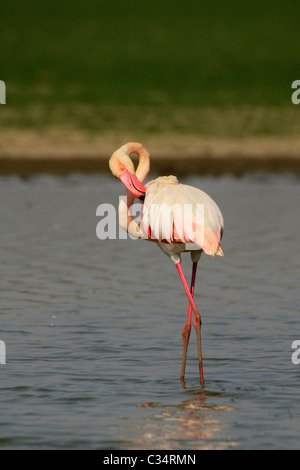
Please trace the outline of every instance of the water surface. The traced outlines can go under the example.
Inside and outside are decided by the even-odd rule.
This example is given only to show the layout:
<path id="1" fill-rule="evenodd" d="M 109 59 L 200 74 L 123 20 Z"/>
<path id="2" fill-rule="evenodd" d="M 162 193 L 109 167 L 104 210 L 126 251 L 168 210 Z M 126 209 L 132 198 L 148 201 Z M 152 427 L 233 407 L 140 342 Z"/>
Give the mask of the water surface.
<path id="1" fill-rule="evenodd" d="M 219 178 L 205 177 L 185 177 L 183 181 L 206 190 L 219 204 L 225 217 L 224 258 L 203 256 L 199 265 L 195 299 L 202 315 L 205 388 L 201 389 L 199 382 L 195 331 L 191 335 L 185 385 L 179 381 L 182 349 L 181 332 L 186 319 L 187 302 L 174 266 L 153 243 L 130 240 L 99 240 L 96 235 L 96 208 L 103 202 L 117 204 L 123 186 L 109 175 L 38 176 L 24 180 L 14 176 L 0 178 L 1 264 L 0 339 L 6 343 L 6 365 L 0 365 L 0 449 L 256 449 L 299 448 L 300 418 L 300 367 L 291 363 L 292 342 L 300 338 L 299 317 L 300 311 L 299 298 L 300 266 L 299 235 L 300 229 L 299 208 L 300 192 L 299 179 L 291 175 L 268 175 L 257 173 L 237 179 L 226 175 Z M 190 279 L 189 255 L 185 255 L 182 266 Z"/>

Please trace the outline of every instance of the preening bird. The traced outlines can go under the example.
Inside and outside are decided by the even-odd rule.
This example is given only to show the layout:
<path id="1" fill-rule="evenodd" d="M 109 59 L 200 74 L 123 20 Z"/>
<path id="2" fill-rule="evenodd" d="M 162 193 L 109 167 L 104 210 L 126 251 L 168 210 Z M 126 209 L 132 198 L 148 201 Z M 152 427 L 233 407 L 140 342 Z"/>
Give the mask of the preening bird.
<path id="1" fill-rule="evenodd" d="M 201 384 L 204 385 L 203 367 L 201 345 L 201 318 L 193 298 L 197 267 L 201 254 L 216 255 L 223 256 L 221 245 L 224 223 L 222 214 L 218 206 L 206 193 L 199 189 L 185 184 L 180 184 L 175 176 L 162 176 L 144 185 L 143 183 L 150 170 L 150 155 L 141 143 L 131 142 L 124 145 L 114 152 L 109 161 L 109 165 L 113 175 L 126 185 L 127 190 L 119 205 L 119 224 L 132 236 L 150 241 L 156 242 L 160 249 L 172 260 L 176 267 L 187 296 L 189 303 L 186 323 L 182 332 L 183 344 L 183 351 L 181 373 L 181 381 L 184 381 L 187 351 L 191 329 L 191 321 L 192 311 L 194 316 L 193 323 L 196 330 L 200 379 Z M 190 289 L 187 283 L 181 264 L 181 254 L 185 252 L 190 252 L 192 263 L 192 273 Z M 139 223 L 131 216 L 131 209 L 136 197 L 142 204 L 141 219 Z M 136 171 L 130 156 L 137 153 L 139 161 Z"/>

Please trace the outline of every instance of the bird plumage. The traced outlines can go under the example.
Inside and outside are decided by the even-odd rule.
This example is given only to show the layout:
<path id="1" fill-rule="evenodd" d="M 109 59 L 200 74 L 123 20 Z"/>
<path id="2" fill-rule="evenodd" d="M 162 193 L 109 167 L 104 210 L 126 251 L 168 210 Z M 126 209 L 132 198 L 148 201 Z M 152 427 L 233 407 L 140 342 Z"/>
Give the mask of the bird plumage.
<path id="1" fill-rule="evenodd" d="M 143 228 L 148 235 L 150 239 L 160 242 L 173 243 L 195 244 L 206 253 L 210 255 L 223 255 L 220 243 L 222 236 L 224 224 L 223 217 L 219 208 L 215 202 L 203 191 L 197 188 L 179 183 L 176 177 L 172 176 L 160 177 L 150 182 L 146 186 L 146 191 L 142 215 L 142 222 Z"/>

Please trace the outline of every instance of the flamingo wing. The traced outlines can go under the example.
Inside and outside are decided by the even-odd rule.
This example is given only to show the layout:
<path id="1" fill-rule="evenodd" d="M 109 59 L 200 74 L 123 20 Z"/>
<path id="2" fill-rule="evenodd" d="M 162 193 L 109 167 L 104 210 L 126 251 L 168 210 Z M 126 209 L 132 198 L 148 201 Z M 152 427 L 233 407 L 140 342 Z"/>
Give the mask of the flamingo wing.
<path id="1" fill-rule="evenodd" d="M 216 203 L 204 192 L 197 188 L 179 183 L 175 177 L 171 176 L 167 177 L 161 177 L 149 183 L 148 182 L 142 217 L 142 224 L 145 231 L 150 239 L 162 242 L 169 243 L 181 242 L 182 243 L 194 243 L 204 250 L 207 254 L 214 255 L 223 255 L 220 243 L 222 237 L 224 224 L 222 213 Z"/>

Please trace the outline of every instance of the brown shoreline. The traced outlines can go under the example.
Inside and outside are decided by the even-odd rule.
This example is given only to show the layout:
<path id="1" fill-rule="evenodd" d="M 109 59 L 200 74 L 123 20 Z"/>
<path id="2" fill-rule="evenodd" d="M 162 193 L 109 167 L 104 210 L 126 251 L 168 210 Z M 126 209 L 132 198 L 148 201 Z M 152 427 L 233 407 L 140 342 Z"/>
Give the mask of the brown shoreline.
<path id="1" fill-rule="evenodd" d="M 40 134 L 29 131 L 9 131 L 1 132 L 0 147 L 0 174 L 32 174 L 49 172 L 63 174 L 73 172 L 80 172 L 91 173 L 108 171 L 108 160 L 113 151 L 125 142 L 135 140 L 141 141 L 151 154 L 151 169 L 153 173 L 182 175 L 192 173 L 214 174 L 231 173 L 238 175 L 250 171 L 287 171 L 300 172 L 300 138 L 291 137 L 279 138 L 270 137 L 235 139 L 221 139 L 205 138 L 192 135 L 172 135 L 138 136 L 114 134 L 91 135 L 87 133 L 71 130 L 45 132 Z"/>

